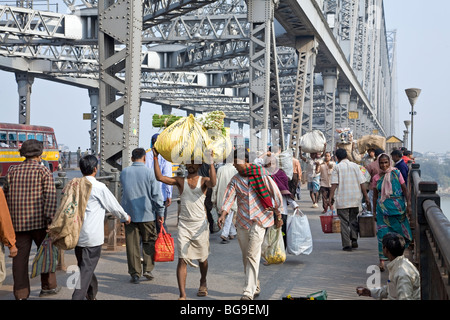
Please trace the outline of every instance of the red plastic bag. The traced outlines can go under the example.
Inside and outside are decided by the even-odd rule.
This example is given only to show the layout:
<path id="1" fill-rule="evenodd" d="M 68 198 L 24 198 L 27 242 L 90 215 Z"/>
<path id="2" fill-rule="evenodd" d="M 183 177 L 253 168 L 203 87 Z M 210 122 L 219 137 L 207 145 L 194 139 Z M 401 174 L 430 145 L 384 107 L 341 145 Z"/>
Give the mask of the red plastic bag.
<path id="1" fill-rule="evenodd" d="M 171 234 L 166 233 L 166 232 L 163 226 L 161 225 L 160 233 L 159 234 L 157 239 L 155 243 L 155 249 L 154 262 L 167 262 L 174 261 L 174 240 L 171 235 Z"/>

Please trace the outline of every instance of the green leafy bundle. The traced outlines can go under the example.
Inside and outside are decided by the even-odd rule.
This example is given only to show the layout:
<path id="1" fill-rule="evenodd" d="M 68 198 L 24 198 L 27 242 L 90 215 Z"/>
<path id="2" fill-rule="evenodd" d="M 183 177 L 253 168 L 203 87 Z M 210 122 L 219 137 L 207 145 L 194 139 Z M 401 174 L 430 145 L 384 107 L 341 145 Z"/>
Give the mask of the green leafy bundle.
<path id="1" fill-rule="evenodd" d="M 168 115 L 162 115 L 154 114 L 153 117 L 152 122 L 152 126 L 155 127 L 165 128 L 169 126 L 178 120 L 182 118 L 182 116 Z"/>

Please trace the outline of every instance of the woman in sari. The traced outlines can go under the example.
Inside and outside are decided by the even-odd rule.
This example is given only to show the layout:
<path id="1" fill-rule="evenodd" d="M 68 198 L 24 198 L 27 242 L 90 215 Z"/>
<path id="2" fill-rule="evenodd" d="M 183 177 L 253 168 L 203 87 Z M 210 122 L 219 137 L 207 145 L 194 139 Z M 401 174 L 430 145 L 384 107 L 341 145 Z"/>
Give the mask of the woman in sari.
<path id="1" fill-rule="evenodd" d="M 375 175 L 373 179 L 372 184 L 374 194 L 373 199 L 373 211 L 376 212 L 377 230 L 378 245 L 380 264 L 379 266 L 381 271 L 385 271 L 384 261 L 388 260 L 383 253 L 382 239 L 384 235 L 390 232 L 394 232 L 404 236 L 407 248 L 412 240 L 412 235 L 408 218 L 411 214 L 410 207 L 410 196 L 404 180 L 399 170 L 392 166 L 392 161 L 389 155 L 383 153 L 377 159 L 380 169 L 380 173 Z"/>

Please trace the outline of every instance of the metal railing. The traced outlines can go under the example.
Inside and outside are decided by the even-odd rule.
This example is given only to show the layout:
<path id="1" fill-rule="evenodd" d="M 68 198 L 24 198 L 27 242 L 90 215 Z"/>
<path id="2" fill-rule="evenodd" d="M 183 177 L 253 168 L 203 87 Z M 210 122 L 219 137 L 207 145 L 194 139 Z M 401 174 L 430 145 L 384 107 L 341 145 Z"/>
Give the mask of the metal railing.
<path id="1" fill-rule="evenodd" d="M 420 164 L 410 164 L 410 170 L 409 174 L 408 185 L 411 195 L 411 205 L 412 209 L 411 226 L 414 240 L 413 255 L 413 259 L 417 266 L 421 277 L 421 300 L 450 300 L 450 222 L 443 213 L 440 207 L 440 196 L 436 193 L 439 185 L 435 182 L 421 181 Z"/>

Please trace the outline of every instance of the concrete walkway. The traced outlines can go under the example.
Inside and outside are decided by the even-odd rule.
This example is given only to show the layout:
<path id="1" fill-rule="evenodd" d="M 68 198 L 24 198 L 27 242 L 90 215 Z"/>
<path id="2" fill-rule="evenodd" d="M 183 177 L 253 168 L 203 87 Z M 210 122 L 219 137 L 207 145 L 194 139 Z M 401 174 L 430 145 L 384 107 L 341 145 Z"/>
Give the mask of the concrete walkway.
<path id="1" fill-rule="evenodd" d="M 302 200 L 298 202 L 303 212 L 307 214 L 313 237 L 313 251 L 310 255 L 288 256 L 285 264 L 265 266 L 261 264 L 260 270 L 261 294 L 258 300 L 280 300 L 288 295 L 299 297 L 323 290 L 327 291 L 329 300 L 373 300 L 372 298 L 360 297 L 355 293 L 356 286 L 365 285 L 371 274 L 367 272 L 368 267 L 378 264 L 377 243 L 376 237 L 358 239 L 359 248 L 349 252 L 342 251 L 340 234 L 323 234 L 320 221 L 322 208 L 312 208 L 307 190 L 302 189 Z M 158 263 L 153 272 L 155 279 L 149 282 L 142 277 L 139 284 L 129 283 L 130 277 L 127 273 L 127 265 L 125 247 L 120 247 L 115 251 L 103 250 L 101 258 L 96 270 L 99 286 L 98 300 L 178 300 L 178 289 L 176 275 L 176 262 Z M 210 235 L 211 253 L 209 257 L 208 286 L 209 296 L 200 298 L 196 296 L 200 277 L 198 268 L 188 267 L 187 284 L 187 297 L 192 300 L 239 300 L 242 292 L 243 274 L 242 258 L 238 242 L 234 240 L 222 245 L 219 232 Z M 29 300 L 70 300 L 73 290 L 69 288 L 72 274 L 61 271 L 57 271 L 58 285 L 62 287 L 60 293 L 52 297 L 39 298 L 40 286 L 39 277 L 31 279 L 31 292 Z M 11 259 L 7 257 L 7 276 L 0 290 L 0 300 L 13 300 L 13 281 L 11 273 Z M 176 239 L 176 203 L 170 207 L 168 222 L 169 231 Z M 70 269 L 70 265 L 77 265 L 73 251 L 66 251 L 65 256 L 65 265 Z M 381 284 L 386 283 L 387 271 L 381 274 Z M 30 265 L 37 249 L 33 248 Z"/>

